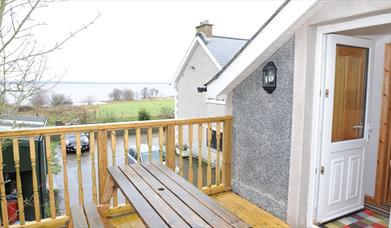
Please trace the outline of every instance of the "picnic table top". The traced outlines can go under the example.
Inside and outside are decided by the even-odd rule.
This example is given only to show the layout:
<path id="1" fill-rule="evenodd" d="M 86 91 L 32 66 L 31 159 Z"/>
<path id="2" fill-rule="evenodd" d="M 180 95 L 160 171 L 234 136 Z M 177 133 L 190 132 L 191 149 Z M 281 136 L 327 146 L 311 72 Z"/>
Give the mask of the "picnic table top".
<path id="1" fill-rule="evenodd" d="M 116 187 L 120 188 L 142 220 L 144 224 L 150 227 L 247 227 L 251 226 L 247 224 L 190 183 L 162 164 L 158 162 L 147 163 L 118 166 L 108 168 L 110 176 L 115 183 Z"/>

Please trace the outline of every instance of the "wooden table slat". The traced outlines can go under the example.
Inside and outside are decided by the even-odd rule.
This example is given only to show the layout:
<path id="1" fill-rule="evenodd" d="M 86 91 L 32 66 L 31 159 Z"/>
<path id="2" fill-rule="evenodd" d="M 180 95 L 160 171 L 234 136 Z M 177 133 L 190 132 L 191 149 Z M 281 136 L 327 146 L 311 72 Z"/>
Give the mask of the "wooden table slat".
<path id="1" fill-rule="evenodd" d="M 124 194 L 131 202 L 136 211 L 140 216 L 140 217 L 147 226 L 152 227 L 168 227 L 167 225 L 151 206 L 138 191 L 119 169 L 118 167 L 109 167 L 108 170 L 110 174 L 114 179 Z"/>
<path id="2" fill-rule="evenodd" d="M 165 187 L 141 165 L 133 165 L 131 166 L 121 167 L 122 170 L 127 168 L 132 169 L 141 177 L 143 178 L 145 182 L 151 186 L 155 191 L 164 200 L 189 224 L 193 227 L 211 227 L 203 219 L 190 208 L 185 204 L 172 192 L 168 190 L 160 191 L 157 189 L 164 189 Z"/>
<path id="3" fill-rule="evenodd" d="M 125 175 L 128 179 L 138 190 L 149 203 L 161 217 L 170 227 L 189 227 L 187 223 L 153 190 L 133 169 L 128 166 L 121 166 L 120 168 Z"/>
<path id="4" fill-rule="evenodd" d="M 190 194 L 180 186 L 171 179 L 163 172 L 151 164 L 142 164 L 145 168 L 147 170 L 169 190 L 177 195 L 177 197 L 181 199 L 183 203 L 184 203 L 213 227 L 233 227 L 221 217 L 220 217 L 196 198 Z M 171 171 L 173 174 L 178 175 L 176 174 Z M 197 189 L 198 193 L 200 191 Z"/>
<path id="5" fill-rule="evenodd" d="M 148 164 L 142 164 L 150 171 L 150 166 L 154 166 L 166 175 L 173 181 L 183 188 L 187 192 L 197 199 L 227 222 L 233 226 L 238 227 L 249 227 L 249 225 L 244 222 L 239 218 L 220 205 L 208 196 L 202 192 L 200 192 L 197 188 L 187 181 L 181 177 L 177 175 L 169 169 L 160 163 L 154 162 Z"/>
<path id="6" fill-rule="evenodd" d="M 89 227 L 98 228 L 104 228 L 103 222 L 101 217 L 95 205 L 93 204 L 85 204 L 84 209 L 85 209 L 85 213 L 88 221 Z"/>
<path id="7" fill-rule="evenodd" d="M 88 224 L 85 215 L 83 207 L 80 205 L 76 205 L 71 208 L 71 210 L 73 227 L 88 227 Z"/>

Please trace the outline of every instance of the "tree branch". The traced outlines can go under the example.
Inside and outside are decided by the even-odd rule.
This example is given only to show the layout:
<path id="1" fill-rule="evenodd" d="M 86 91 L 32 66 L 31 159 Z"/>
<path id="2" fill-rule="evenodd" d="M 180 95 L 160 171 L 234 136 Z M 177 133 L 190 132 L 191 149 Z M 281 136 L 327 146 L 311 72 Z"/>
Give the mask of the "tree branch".
<path id="1" fill-rule="evenodd" d="M 20 30 L 23 26 L 27 20 L 31 15 L 32 13 L 38 5 L 39 4 L 41 0 L 37 0 L 35 4 L 32 7 L 27 14 L 22 20 L 18 27 L 8 41 L 0 48 L 0 52 L 1 52 L 9 45 L 19 32 Z M 3 16 L 2 14 L 1 17 Z M 2 0 L 4 1 L 6 0 Z"/>
<path id="2" fill-rule="evenodd" d="M 7 61 L 1 64 L 8 64 L 15 61 L 20 61 L 28 59 L 34 57 L 47 54 L 52 52 L 60 48 L 69 40 L 82 31 L 88 29 L 89 26 L 95 23 L 95 21 L 102 15 L 98 14 L 93 20 L 86 25 L 73 32 L 60 42 L 55 44 L 52 48 L 42 51 L 35 53 L 30 53 L 29 55 L 15 59 Z"/>

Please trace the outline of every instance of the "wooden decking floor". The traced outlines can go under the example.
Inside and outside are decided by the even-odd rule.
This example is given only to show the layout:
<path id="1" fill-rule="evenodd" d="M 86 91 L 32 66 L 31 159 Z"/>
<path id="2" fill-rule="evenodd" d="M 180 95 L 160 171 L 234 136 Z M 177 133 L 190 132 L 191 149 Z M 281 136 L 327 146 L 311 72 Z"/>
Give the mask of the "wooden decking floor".
<path id="1" fill-rule="evenodd" d="M 235 214 L 246 222 L 254 227 L 289 227 L 285 222 L 256 206 L 248 201 L 244 199 L 232 192 L 226 192 L 213 195 L 212 197 L 230 211 Z M 144 227 L 144 226 L 141 220 L 136 213 L 131 214 L 113 218 L 110 221 L 114 227 Z"/>

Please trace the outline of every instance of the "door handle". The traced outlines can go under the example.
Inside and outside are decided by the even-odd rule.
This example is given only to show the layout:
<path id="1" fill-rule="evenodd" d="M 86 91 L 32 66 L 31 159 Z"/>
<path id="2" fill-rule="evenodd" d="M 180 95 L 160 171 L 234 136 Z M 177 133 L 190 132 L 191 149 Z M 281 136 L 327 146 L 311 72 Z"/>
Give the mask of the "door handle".
<path id="1" fill-rule="evenodd" d="M 365 127 L 362 125 L 354 125 L 356 126 L 352 126 L 352 128 L 357 129 L 361 129 Z"/>

